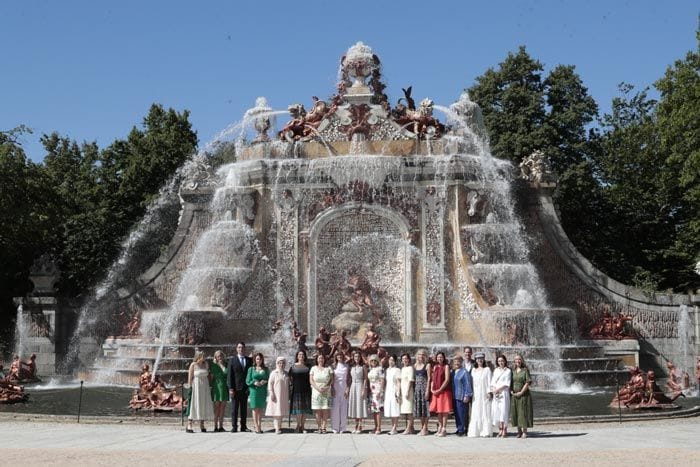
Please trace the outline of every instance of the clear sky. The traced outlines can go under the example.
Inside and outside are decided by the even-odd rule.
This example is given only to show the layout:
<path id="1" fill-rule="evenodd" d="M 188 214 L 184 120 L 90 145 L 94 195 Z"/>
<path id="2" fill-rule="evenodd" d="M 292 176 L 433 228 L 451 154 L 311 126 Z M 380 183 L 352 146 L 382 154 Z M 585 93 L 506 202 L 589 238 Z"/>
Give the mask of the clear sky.
<path id="1" fill-rule="evenodd" d="M 24 124 L 35 130 L 22 141 L 31 159 L 42 160 L 45 153 L 38 141 L 41 134 L 55 131 L 76 141 L 97 141 L 101 148 L 127 135 L 133 125 L 139 125 L 153 102 L 191 112 L 191 121 L 202 146 L 254 104 L 256 96 L 265 96 L 275 110 L 296 102 L 310 106 L 312 94 L 326 99 L 334 91 L 339 57 L 359 39 L 372 47 L 381 59 L 391 104 L 402 95 L 401 88 L 412 85 L 414 98 L 430 97 L 438 104 L 449 105 L 489 67 L 494 67 L 521 44 L 549 70 L 558 64 L 573 64 L 603 111 L 608 109 L 620 81 L 646 87 L 662 76 L 667 66 L 697 47 L 696 36 L 700 6 L 697 1 L 620 0 L 524 1 L 364 1 L 307 0 L 303 2 L 255 1 L 94 1 L 54 1 L 4 0 L 0 12 L 0 131 Z"/>

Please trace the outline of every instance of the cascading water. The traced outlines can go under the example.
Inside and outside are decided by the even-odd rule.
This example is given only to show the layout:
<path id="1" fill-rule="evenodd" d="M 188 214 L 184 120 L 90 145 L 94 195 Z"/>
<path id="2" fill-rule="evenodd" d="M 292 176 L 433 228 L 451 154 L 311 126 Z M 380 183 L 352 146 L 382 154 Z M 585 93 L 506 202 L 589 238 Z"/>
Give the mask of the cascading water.
<path id="1" fill-rule="evenodd" d="M 82 338 L 95 336 L 99 338 L 104 336 L 96 330 L 112 319 L 105 313 L 114 313 L 113 305 L 120 300 L 120 290 L 125 276 L 132 276 L 133 264 L 137 259 L 141 242 L 156 228 L 161 224 L 160 219 L 177 198 L 177 192 L 194 173 L 207 167 L 210 154 L 214 153 L 221 144 L 233 139 L 235 147 L 239 149 L 246 139 L 246 132 L 258 122 L 266 120 L 274 125 L 274 116 L 287 112 L 273 110 L 267 106 L 267 101 L 263 98 L 257 98 L 255 107 L 249 110 L 242 120 L 228 126 L 183 164 L 159 191 L 158 195 L 149 205 L 143 217 L 122 243 L 119 256 L 110 267 L 104 279 L 88 294 L 89 298 L 78 312 L 78 320 L 69 344 L 67 353 L 61 365 L 61 373 L 69 373 L 80 364 L 79 357 L 81 350 Z M 99 380 L 109 383 L 112 377 L 112 372 L 107 369 L 106 374 L 97 375 Z M 154 327 L 167 328 L 160 321 L 157 325 L 150 321 Z M 119 367 L 118 362 L 113 362 L 115 367 Z M 144 334 L 149 335 L 147 328 Z"/>
<path id="2" fill-rule="evenodd" d="M 546 310 L 541 315 L 541 333 L 527 336 L 530 343 L 547 346 L 552 364 L 550 368 L 548 386 L 555 390 L 566 390 L 569 386 L 561 365 L 561 345 L 550 314 L 546 312 L 548 305 L 544 287 L 534 266 L 529 259 L 530 253 L 523 227 L 514 211 L 515 202 L 511 192 L 511 165 L 492 157 L 480 109 L 471 100 L 466 92 L 450 107 L 435 105 L 436 109 L 445 113 L 454 133 L 452 140 L 454 144 L 452 151 L 457 152 L 461 147 L 476 154 L 481 171 L 480 181 L 485 190 L 472 190 L 467 197 L 469 224 L 460 226 L 470 263 L 469 271 L 477 287 L 489 305 L 519 310 Z M 518 326 L 516 321 L 511 326 Z"/>
<path id="3" fill-rule="evenodd" d="M 23 309 L 23 305 L 19 304 L 17 308 L 16 320 L 15 327 L 15 348 L 14 355 L 18 355 L 21 356 L 25 355 L 25 350 L 26 350 L 24 341 L 26 337 L 28 327 L 24 316 Z"/>
<path id="4" fill-rule="evenodd" d="M 274 116 L 284 112 L 272 110 L 262 98 L 246 114 L 242 123 L 229 126 L 216 141 L 234 134 L 237 162 L 219 168 L 206 191 L 194 183 L 190 194 L 202 207 L 200 223 L 187 234 L 192 241 L 168 259 L 176 265 L 158 278 L 169 287 L 165 307 L 145 313 L 140 330 L 146 344 L 158 349 L 153 374 L 171 365 L 179 349 L 247 340 L 257 350 L 292 357 L 292 319 L 313 338 L 319 328 L 346 330 L 352 343 L 358 346 L 371 322 L 388 345 L 455 347 L 457 341 L 488 349 L 510 348 L 515 353 L 537 346 L 542 360 L 548 360 L 549 386 L 562 386 L 559 337 L 575 334 L 568 315 L 551 310 L 535 267 L 531 264 L 528 242 L 511 193 L 514 166 L 491 156 L 480 112 L 466 94 L 450 107 L 434 106 L 430 99 L 391 109 L 379 80 L 379 61 L 364 44 L 357 44 L 341 62 L 339 92 L 330 105 L 315 98 L 313 110 L 308 115 L 299 103 L 289 107 L 293 119 L 273 138 Z M 434 108 L 447 114 L 447 128 L 431 116 Z M 207 164 L 204 156 L 197 157 L 194 168 Z M 245 133 L 253 127 L 258 135 Z M 123 365 L 120 360 L 105 366 Z"/>

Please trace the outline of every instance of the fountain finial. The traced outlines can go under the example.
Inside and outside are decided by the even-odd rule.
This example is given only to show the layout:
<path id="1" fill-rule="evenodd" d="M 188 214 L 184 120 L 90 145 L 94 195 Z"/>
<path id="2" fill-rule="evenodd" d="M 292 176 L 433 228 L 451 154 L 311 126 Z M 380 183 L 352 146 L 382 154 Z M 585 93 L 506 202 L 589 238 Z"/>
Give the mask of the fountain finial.
<path id="1" fill-rule="evenodd" d="M 269 115 L 272 110 L 269 106 L 266 98 L 261 96 L 256 98 L 255 107 L 252 108 L 246 111 L 245 118 L 248 119 L 253 119 L 253 124 L 258 134 L 253 142 L 266 142 L 270 140 L 267 132 L 271 126 Z"/>
<path id="2" fill-rule="evenodd" d="M 344 71 L 349 76 L 355 79 L 352 85 L 352 88 L 365 87 L 365 80 L 379 65 L 379 60 L 370 47 L 359 41 L 348 49 L 341 62 Z"/>

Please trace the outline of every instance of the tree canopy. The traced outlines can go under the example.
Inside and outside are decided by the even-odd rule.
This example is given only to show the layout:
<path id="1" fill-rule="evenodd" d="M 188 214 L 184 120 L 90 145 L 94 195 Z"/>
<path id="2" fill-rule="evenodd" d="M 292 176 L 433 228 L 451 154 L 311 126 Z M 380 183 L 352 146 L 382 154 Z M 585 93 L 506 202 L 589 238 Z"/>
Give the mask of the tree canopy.
<path id="1" fill-rule="evenodd" d="M 602 270 L 618 280 L 648 289 L 671 289 L 680 291 L 700 285 L 692 269 L 700 254 L 700 84 L 697 52 L 691 52 L 682 60 L 678 60 L 655 85 L 660 94 L 659 101 L 648 98 L 647 90 L 637 91 L 627 84 L 620 85 L 620 96 L 613 100 L 610 113 L 599 117 L 597 106 L 571 65 L 557 65 L 544 77 L 542 64 L 530 57 L 525 48 L 521 46 L 516 53 L 510 53 L 498 67 L 487 70 L 468 91 L 482 109 L 494 156 L 518 162 L 536 150 L 544 151 L 560 178 L 555 198 L 560 209 L 563 226 L 579 250 Z"/>

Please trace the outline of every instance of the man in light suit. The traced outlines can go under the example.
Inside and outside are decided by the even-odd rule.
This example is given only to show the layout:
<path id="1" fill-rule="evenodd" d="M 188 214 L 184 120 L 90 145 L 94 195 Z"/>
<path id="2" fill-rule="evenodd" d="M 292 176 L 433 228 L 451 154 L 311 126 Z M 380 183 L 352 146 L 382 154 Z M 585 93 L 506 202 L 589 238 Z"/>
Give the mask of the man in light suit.
<path id="1" fill-rule="evenodd" d="M 247 402 L 249 391 L 246 382 L 246 378 L 248 370 L 252 365 L 252 361 L 249 357 L 245 355 L 245 343 L 239 342 L 236 347 L 237 354 L 229 358 L 227 376 L 227 381 L 232 408 L 232 428 L 231 433 L 238 432 L 237 421 L 240 413 L 240 431 L 245 432 L 250 431 L 247 427 Z"/>

